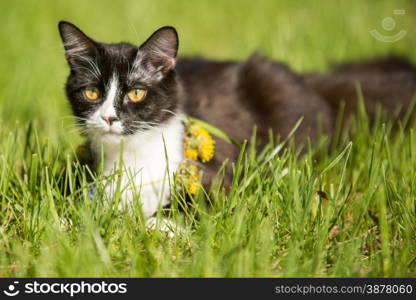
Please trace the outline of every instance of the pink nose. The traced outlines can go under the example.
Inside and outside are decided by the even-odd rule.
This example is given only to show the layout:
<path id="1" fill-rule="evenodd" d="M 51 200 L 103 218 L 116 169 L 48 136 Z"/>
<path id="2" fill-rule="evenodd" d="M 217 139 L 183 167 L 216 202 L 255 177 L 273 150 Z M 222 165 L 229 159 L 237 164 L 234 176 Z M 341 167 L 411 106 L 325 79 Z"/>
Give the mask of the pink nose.
<path id="1" fill-rule="evenodd" d="M 117 120 L 117 118 L 116 117 L 102 116 L 102 119 L 110 126 L 112 126 L 113 122 Z"/>

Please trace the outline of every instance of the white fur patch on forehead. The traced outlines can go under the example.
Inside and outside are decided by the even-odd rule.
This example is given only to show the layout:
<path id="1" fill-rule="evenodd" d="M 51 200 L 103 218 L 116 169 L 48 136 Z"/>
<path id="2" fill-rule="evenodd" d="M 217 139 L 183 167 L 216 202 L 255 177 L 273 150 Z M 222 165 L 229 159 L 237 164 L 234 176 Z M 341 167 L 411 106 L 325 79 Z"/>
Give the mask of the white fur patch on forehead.
<path id="1" fill-rule="evenodd" d="M 118 89 L 118 77 L 116 73 L 113 73 L 113 75 L 109 82 L 107 89 L 107 95 L 106 100 L 110 99 L 114 99 L 117 93 Z"/>
<path id="2" fill-rule="evenodd" d="M 118 77 L 116 73 L 114 73 L 107 86 L 106 97 L 104 102 L 101 108 L 101 112 L 102 116 L 114 117 L 116 116 L 115 107 L 115 100 L 118 93 L 119 87 Z"/>

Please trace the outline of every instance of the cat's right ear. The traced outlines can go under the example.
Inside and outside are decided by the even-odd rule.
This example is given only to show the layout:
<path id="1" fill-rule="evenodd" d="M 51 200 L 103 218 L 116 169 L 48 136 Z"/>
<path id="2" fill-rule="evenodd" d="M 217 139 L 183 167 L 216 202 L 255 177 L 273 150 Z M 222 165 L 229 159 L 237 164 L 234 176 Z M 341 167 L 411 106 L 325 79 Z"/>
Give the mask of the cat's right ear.
<path id="1" fill-rule="evenodd" d="M 66 57 L 71 67 L 84 63 L 95 56 L 97 51 L 97 46 L 95 41 L 90 38 L 74 25 L 68 22 L 64 21 L 60 21 L 58 26 L 60 35 L 62 40 L 65 51 Z"/>

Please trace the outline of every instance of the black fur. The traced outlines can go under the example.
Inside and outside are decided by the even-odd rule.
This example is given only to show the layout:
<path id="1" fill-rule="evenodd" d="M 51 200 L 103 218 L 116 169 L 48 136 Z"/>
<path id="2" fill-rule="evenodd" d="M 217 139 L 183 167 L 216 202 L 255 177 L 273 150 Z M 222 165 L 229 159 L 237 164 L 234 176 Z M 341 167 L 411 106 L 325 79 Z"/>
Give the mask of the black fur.
<path id="1" fill-rule="evenodd" d="M 164 29 L 158 31 L 139 48 L 128 43 L 110 44 L 98 43 L 88 38 L 83 43 L 88 46 L 88 54 L 93 56 L 102 73 L 102 78 L 98 81 L 87 71 L 88 65 L 69 56 L 71 71 L 67 84 L 67 93 L 76 116 L 83 117 L 90 109 L 90 104 L 82 100 L 79 90 L 84 86 L 93 83 L 104 89 L 114 71 L 126 78 L 124 91 L 136 85 L 146 87 L 150 91 L 145 102 L 128 106 L 123 101 L 124 95 L 119 95 L 118 116 L 127 123 L 129 118 L 161 123 L 165 122 L 171 115 L 166 110 L 173 112 L 179 107 L 186 113 L 206 121 L 223 130 L 237 140 L 242 140 L 250 137 L 254 125 L 258 126 L 258 137 L 260 144 L 265 142 L 268 134 L 268 129 L 272 128 L 274 133 L 284 138 L 300 118 L 304 118 L 301 126 L 297 132 L 296 137 L 299 142 L 305 141 L 305 137 L 315 138 L 320 130 L 330 136 L 335 126 L 335 118 L 340 102 L 345 101 L 348 114 L 355 111 L 358 99 L 356 89 L 360 84 L 370 117 L 374 113 L 377 103 L 381 104 L 389 111 L 395 110 L 397 106 L 407 107 L 416 91 L 416 70 L 409 62 L 395 58 L 382 59 L 339 66 L 327 74 L 297 74 L 287 66 L 255 55 L 243 62 L 217 62 L 200 59 L 179 59 L 175 69 L 174 61 L 152 56 L 152 51 L 159 50 L 165 51 L 169 57 L 175 57 L 178 44 L 176 31 L 168 27 L 167 31 L 169 44 L 157 44 L 158 36 Z M 145 52 L 146 58 L 140 67 L 147 74 L 152 74 L 147 65 L 159 66 L 163 73 L 163 79 L 160 83 L 145 80 L 137 73 L 136 80 L 132 85 L 128 85 L 127 72 L 141 50 Z M 233 160 L 238 152 L 235 147 L 217 138 L 215 158 L 207 165 L 205 182 L 209 182 L 225 159 Z M 78 32 L 77 28 L 70 24 L 60 22 L 60 30 L 64 43 L 66 28 Z M 84 34 L 79 33 L 80 40 L 87 38 Z"/>

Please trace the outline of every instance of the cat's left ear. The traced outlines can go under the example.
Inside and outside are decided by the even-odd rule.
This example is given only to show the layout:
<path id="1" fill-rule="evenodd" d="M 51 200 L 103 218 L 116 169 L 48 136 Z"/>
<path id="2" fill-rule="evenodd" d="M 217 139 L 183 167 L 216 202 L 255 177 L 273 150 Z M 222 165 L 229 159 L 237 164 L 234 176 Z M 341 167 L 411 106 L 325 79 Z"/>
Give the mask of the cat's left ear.
<path id="1" fill-rule="evenodd" d="M 144 59 L 149 60 L 152 65 L 162 71 L 166 72 L 173 69 L 176 65 L 176 58 L 179 44 L 177 31 L 172 27 L 166 26 L 159 29 L 150 36 L 139 48 L 137 59 Z"/>

